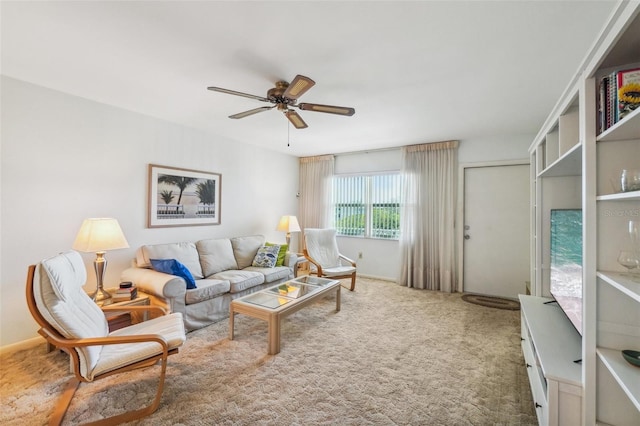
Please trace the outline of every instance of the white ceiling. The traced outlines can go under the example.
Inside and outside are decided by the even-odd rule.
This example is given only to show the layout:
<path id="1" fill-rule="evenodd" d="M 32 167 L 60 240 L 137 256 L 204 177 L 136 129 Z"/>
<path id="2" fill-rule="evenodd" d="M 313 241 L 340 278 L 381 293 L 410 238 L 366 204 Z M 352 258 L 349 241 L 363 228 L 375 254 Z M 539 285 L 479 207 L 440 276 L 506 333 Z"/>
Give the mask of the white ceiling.
<path id="1" fill-rule="evenodd" d="M 595 39 L 615 3 L 611 1 L 512 1 L 417 1 L 411 2 L 347 1 L 268 1 L 16 2 L 1 2 L 2 74 L 75 95 L 205 130 L 224 140 L 239 141 L 298 156 L 366 150 L 451 139 L 469 140 L 536 133 Z M 229 115 L 266 105 L 258 101 L 205 90 L 212 85 L 261 96 L 278 80 L 291 80 L 298 73 L 316 80 L 316 85 L 299 101 L 355 107 L 353 118 L 299 110 L 310 128 L 299 130 L 289 126 L 287 119 L 275 109 L 238 120 L 228 119 Z"/>

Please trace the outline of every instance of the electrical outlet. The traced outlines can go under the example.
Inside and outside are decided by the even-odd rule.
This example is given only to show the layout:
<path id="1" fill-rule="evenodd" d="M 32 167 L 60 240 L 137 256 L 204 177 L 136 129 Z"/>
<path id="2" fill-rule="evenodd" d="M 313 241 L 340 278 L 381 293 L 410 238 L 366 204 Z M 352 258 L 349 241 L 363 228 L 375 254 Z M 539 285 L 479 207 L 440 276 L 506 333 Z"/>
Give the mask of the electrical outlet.
<path id="1" fill-rule="evenodd" d="M 363 254 L 364 253 L 360 252 L 358 254 L 358 259 L 362 259 L 363 258 Z"/>

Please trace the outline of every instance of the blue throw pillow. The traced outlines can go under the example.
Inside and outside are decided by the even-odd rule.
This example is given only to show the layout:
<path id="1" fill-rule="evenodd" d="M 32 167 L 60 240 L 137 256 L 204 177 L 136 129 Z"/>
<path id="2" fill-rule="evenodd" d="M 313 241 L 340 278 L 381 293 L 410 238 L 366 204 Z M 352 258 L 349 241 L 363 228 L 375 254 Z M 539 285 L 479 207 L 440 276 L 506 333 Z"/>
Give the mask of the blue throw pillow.
<path id="1" fill-rule="evenodd" d="M 188 269 L 181 263 L 175 259 L 150 259 L 150 262 L 154 270 L 165 273 L 178 276 L 182 278 L 186 281 L 187 289 L 195 289 L 197 288 L 194 277 Z"/>

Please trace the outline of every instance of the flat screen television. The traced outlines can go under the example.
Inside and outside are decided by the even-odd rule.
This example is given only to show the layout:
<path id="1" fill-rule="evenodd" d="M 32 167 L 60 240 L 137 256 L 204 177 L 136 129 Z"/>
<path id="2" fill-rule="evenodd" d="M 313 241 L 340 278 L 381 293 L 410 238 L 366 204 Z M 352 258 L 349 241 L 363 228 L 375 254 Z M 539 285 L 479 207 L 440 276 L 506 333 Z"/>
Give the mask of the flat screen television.
<path id="1" fill-rule="evenodd" d="M 551 255 L 550 266 L 550 291 L 552 295 L 578 332 L 582 335 L 582 209 L 552 209 L 551 214 L 550 251 Z"/>

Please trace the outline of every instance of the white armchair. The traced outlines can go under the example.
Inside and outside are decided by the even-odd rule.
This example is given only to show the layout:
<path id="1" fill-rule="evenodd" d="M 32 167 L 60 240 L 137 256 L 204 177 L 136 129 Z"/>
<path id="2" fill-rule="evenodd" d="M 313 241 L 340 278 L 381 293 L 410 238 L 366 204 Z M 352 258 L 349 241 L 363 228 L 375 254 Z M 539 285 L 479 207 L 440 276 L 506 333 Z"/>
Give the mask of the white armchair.
<path id="1" fill-rule="evenodd" d="M 163 310 L 159 307 L 145 306 L 105 307 L 101 310 L 89 297 L 82 288 L 86 280 L 86 270 L 79 254 L 73 250 L 42 261 L 38 266 L 32 264 L 28 270 L 26 293 L 29 310 L 40 327 L 39 333 L 51 344 L 68 353 L 71 357 L 74 374 L 61 397 L 50 420 L 50 424 L 60 424 L 80 383 L 89 382 L 115 374 L 153 365 L 160 361 L 160 376 L 156 395 L 151 404 L 141 409 L 127 412 L 98 421 L 99 424 L 115 424 L 127 422 L 147 416 L 158 408 L 163 390 L 168 355 L 175 354 L 186 339 L 184 326 L 181 314 L 165 315 L 109 333 L 108 326 L 103 310 L 126 311 Z M 34 279 L 37 271 L 40 279 Z"/>
<path id="2" fill-rule="evenodd" d="M 327 277 L 336 279 L 343 278 L 351 278 L 350 291 L 354 291 L 356 280 L 356 263 L 352 260 L 340 253 L 338 248 L 335 229 L 326 229 L 306 228 L 304 232 L 303 254 L 311 264 L 310 272 L 320 277 Z"/>

